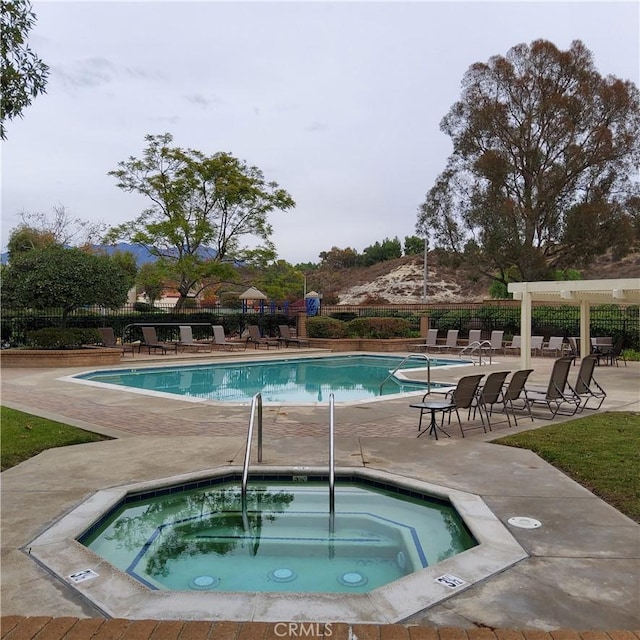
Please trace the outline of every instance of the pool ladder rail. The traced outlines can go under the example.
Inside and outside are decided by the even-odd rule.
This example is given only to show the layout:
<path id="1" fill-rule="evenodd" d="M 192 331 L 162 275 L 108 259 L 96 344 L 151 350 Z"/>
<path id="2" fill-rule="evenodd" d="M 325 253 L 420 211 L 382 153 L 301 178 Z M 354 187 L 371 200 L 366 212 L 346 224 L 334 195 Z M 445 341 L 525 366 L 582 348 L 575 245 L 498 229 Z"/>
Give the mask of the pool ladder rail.
<path id="1" fill-rule="evenodd" d="M 430 392 L 431 388 L 431 370 L 430 372 L 431 360 L 427 354 L 417 353 L 413 353 L 406 356 L 387 376 L 380 385 L 379 390 L 379 395 L 382 395 L 382 390 L 386 382 L 393 378 L 396 372 L 403 367 L 404 364 L 411 359 L 418 358 L 426 361 L 427 367 L 427 392 Z"/>
<path id="2" fill-rule="evenodd" d="M 258 449 L 257 458 L 258 463 L 262 463 L 263 422 L 262 395 L 258 393 L 253 396 L 252 400 L 243 468 L 241 486 L 241 499 L 243 526 L 246 531 L 250 531 L 247 509 L 247 494 L 248 476 L 254 427 L 257 418 L 257 445 Z M 329 397 L 329 513 L 329 531 L 333 534 L 335 527 L 335 405 L 334 394 L 332 392 Z"/>
<path id="3" fill-rule="evenodd" d="M 492 357 L 491 340 L 484 340 L 482 341 L 475 341 L 464 347 L 459 353 L 459 358 L 461 358 L 465 355 L 471 358 L 474 365 L 483 365 L 482 356 L 487 350 L 489 354 L 489 364 L 492 364 Z M 477 355 L 477 362 L 473 359 L 473 355 Z"/>

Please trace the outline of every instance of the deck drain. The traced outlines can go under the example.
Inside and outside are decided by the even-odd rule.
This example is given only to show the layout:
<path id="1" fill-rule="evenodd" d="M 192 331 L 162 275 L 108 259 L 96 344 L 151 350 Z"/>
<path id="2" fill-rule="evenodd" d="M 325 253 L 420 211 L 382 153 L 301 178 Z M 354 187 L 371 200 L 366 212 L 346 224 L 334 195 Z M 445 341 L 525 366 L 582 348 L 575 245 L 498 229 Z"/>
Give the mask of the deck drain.
<path id="1" fill-rule="evenodd" d="M 533 529 L 537 528 L 541 526 L 541 521 L 528 517 L 522 517 L 516 516 L 508 519 L 508 523 L 513 526 L 520 528 L 527 529 Z"/>

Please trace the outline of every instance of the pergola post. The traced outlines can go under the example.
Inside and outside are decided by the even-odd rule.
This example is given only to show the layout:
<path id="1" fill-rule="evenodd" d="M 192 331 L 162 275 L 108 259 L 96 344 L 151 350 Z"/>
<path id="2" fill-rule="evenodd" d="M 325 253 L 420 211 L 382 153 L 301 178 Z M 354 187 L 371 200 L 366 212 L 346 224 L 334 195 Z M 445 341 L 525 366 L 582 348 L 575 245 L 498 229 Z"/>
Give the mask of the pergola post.
<path id="1" fill-rule="evenodd" d="M 526 369 L 530 368 L 531 362 L 531 330 L 532 308 L 532 297 L 528 287 L 528 283 L 522 283 L 521 302 L 521 317 L 520 324 L 521 336 L 520 365 L 521 369 Z"/>

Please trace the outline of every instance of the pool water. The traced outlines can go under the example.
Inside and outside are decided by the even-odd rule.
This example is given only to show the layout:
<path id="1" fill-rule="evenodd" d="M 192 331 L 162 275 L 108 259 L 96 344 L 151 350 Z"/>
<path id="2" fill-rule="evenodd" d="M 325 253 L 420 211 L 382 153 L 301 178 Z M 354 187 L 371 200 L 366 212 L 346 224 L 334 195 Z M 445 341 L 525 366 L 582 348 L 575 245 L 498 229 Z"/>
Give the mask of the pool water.
<path id="1" fill-rule="evenodd" d="M 450 503 L 434 499 L 400 494 L 396 491 L 349 481 L 336 485 L 335 514 L 331 531 L 327 482 L 299 476 L 297 481 L 267 480 L 250 482 L 246 510 L 242 510 L 241 493 L 237 482 L 227 482 L 200 489 L 188 489 L 158 497 L 135 496 L 104 518 L 79 540 L 115 566 L 153 589 L 189 591 L 200 590 L 255 592 L 366 592 L 475 546 L 475 541 Z"/>
<path id="2" fill-rule="evenodd" d="M 75 376 L 74 380 L 90 381 L 94 383 L 122 386 L 135 390 L 143 390 L 225 402 L 246 402 L 259 392 L 265 402 L 284 403 L 313 403 L 326 401 L 332 392 L 337 402 L 360 400 L 387 395 L 427 390 L 426 379 L 426 361 L 418 358 L 409 360 L 402 365 L 403 369 L 425 368 L 424 382 L 415 382 L 393 377 L 380 387 L 392 370 L 402 363 L 403 357 L 358 355 L 309 358 L 302 358 L 178 366 L 95 372 Z M 430 368 L 452 365 L 469 364 L 465 361 L 437 359 L 430 359 Z M 442 385 L 433 381 L 431 389 Z"/>

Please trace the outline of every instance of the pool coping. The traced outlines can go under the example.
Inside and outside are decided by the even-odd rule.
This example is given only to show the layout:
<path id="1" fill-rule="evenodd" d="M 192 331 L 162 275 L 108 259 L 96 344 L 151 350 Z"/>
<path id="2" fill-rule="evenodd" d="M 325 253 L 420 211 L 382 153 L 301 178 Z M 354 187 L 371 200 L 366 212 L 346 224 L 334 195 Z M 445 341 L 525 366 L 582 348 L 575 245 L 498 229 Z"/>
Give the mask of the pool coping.
<path id="1" fill-rule="evenodd" d="M 130 493 L 138 493 L 171 485 L 192 482 L 217 476 L 242 473 L 239 466 L 222 465 L 213 469 L 99 490 L 22 548 L 24 552 L 106 615 L 118 618 L 145 619 L 217 620 L 275 622 L 291 618 L 291 602 L 296 601 L 298 614 L 292 620 L 305 622 L 326 619 L 341 622 L 359 621 L 369 623 L 401 622 L 416 613 L 452 597 L 529 556 L 479 495 L 466 492 L 380 470 L 338 467 L 336 473 L 395 485 L 451 501 L 479 544 L 471 549 L 364 594 L 255 593 L 229 592 L 225 593 L 190 591 L 177 592 L 151 590 L 80 544 L 76 539 L 109 509 Z M 306 466 L 265 466 L 260 468 L 260 476 L 304 471 L 310 474 L 326 475 L 326 467 Z M 451 587 L 435 580 L 445 575 L 458 577 L 464 583 Z M 86 571 L 95 572 L 95 577 L 75 583 L 71 576 Z"/>

